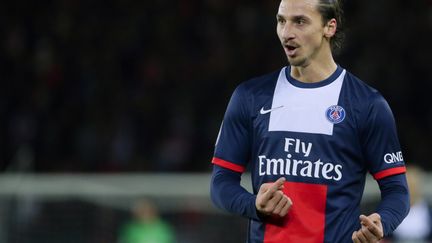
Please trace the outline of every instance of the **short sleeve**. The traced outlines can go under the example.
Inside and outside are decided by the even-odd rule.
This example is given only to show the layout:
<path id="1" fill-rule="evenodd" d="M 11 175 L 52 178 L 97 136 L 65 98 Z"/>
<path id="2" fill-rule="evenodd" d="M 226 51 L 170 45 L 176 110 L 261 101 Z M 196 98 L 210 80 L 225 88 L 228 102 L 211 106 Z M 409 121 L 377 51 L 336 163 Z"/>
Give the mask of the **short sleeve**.
<path id="1" fill-rule="evenodd" d="M 375 94 L 367 105 L 366 109 L 363 113 L 364 117 L 361 138 L 361 142 L 368 168 L 369 171 L 376 180 L 389 176 L 403 173 L 406 171 L 405 164 L 399 142 L 394 118 L 391 110 L 388 104 L 385 100 L 379 93 L 375 93 Z"/>
<path id="2" fill-rule="evenodd" d="M 244 172 L 250 155 L 251 136 L 250 133 L 250 122 L 249 113 L 247 108 L 246 95 L 245 90 L 242 86 L 238 86 L 233 93 L 228 105 L 218 136 L 215 147 L 214 156 L 212 160 L 212 163 L 237 172 Z"/>

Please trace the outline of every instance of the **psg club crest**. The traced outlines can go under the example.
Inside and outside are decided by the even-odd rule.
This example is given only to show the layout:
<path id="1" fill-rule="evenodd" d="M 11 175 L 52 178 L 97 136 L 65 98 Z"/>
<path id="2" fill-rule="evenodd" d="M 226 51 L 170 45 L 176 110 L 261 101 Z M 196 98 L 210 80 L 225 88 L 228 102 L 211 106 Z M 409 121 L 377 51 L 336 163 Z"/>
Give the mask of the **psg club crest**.
<path id="1" fill-rule="evenodd" d="M 332 105 L 334 106 L 330 106 L 326 111 L 326 116 L 328 120 L 334 124 L 337 124 L 343 121 L 346 115 L 345 109 L 340 106 L 336 105 Z"/>

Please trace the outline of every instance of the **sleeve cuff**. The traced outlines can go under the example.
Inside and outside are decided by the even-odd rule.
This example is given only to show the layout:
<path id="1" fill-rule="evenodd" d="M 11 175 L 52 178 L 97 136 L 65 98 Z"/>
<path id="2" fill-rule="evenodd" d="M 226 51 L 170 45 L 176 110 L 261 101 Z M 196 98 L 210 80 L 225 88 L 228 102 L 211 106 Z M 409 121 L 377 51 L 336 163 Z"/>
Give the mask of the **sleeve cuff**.
<path id="1" fill-rule="evenodd" d="M 404 166 L 400 166 L 402 167 L 397 167 L 384 170 L 381 171 L 374 174 L 373 175 L 374 179 L 377 180 L 390 176 L 405 173 L 406 171 L 406 167 Z"/>
<path id="2" fill-rule="evenodd" d="M 216 158 L 218 157 L 214 157 L 213 156 L 212 163 L 227 169 L 229 169 L 236 172 L 242 173 L 245 171 L 245 167 L 228 161 L 222 159 Z"/>

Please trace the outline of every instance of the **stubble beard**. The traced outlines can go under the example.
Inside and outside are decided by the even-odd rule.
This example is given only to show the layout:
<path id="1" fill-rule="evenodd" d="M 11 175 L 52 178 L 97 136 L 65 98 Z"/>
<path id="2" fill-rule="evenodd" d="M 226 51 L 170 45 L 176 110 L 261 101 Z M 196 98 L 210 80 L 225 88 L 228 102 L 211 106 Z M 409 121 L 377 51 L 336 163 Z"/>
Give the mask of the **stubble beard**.
<path id="1" fill-rule="evenodd" d="M 287 56 L 288 62 L 290 65 L 291 66 L 297 66 L 301 67 L 305 66 L 307 62 L 307 58 L 298 58 L 300 57 L 292 58 L 288 57 Z"/>

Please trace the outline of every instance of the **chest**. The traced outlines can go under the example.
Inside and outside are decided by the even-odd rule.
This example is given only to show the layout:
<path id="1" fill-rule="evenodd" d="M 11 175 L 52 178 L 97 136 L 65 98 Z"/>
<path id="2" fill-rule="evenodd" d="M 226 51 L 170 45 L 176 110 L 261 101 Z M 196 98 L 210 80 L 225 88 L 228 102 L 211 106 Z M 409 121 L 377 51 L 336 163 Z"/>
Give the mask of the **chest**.
<path id="1" fill-rule="evenodd" d="M 257 115 L 253 119 L 253 142 L 252 157 L 254 161 L 254 171 L 266 180 L 274 176 L 286 175 L 289 180 L 294 181 L 321 183 L 339 183 L 344 174 L 348 174 L 356 172 L 362 173 L 364 168 L 362 151 L 360 143 L 359 132 L 356 125 L 356 115 L 352 111 L 351 103 L 345 94 L 341 93 L 341 83 L 336 83 L 336 87 L 330 85 L 319 89 L 306 89 L 298 90 L 294 87 L 276 87 L 274 95 L 265 99 L 255 107 Z"/>

